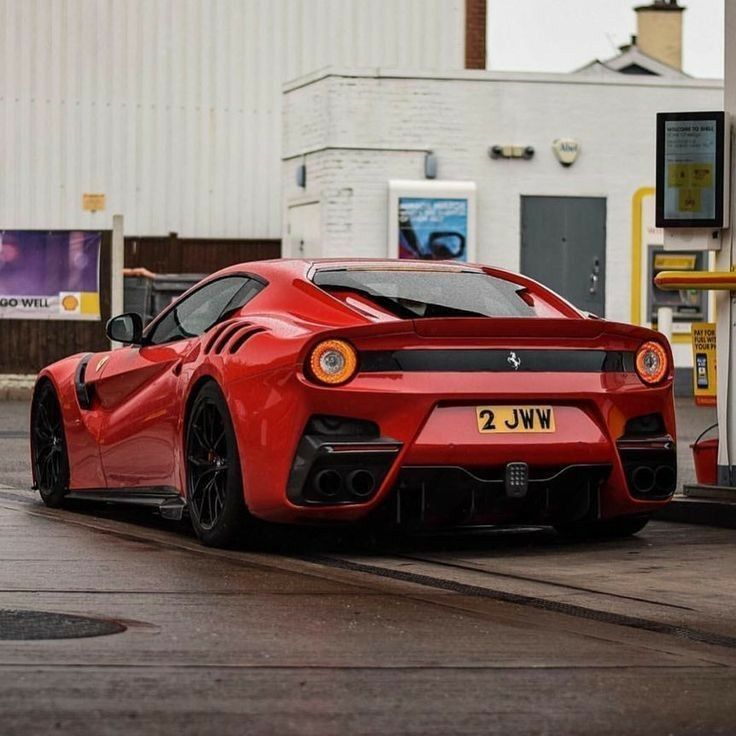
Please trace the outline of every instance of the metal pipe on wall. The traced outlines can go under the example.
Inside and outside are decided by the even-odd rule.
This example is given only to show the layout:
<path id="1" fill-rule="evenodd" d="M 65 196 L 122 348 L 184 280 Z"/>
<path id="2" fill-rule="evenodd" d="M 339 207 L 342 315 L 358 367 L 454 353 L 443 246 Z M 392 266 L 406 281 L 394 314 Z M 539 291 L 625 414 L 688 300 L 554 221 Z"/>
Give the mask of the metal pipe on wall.
<path id="1" fill-rule="evenodd" d="M 122 214 L 113 215 L 111 251 L 111 316 L 115 316 L 122 313 L 124 309 L 124 277 L 123 273 L 124 263 L 124 219 Z M 111 341 L 111 349 L 121 347 L 119 343 Z"/>
<path id="2" fill-rule="evenodd" d="M 725 486 L 734 485 L 734 466 L 736 462 L 736 413 L 732 408 L 736 377 L 736 366 L 732 349 L 734 306 L 734 295 L 728 291 L 718 291 L 715 298 L 716 307 L 717 357 L 717 407 L 719 431 L 718 471 L 717 484 Z M 725 0 L 724 89 L 724 109 L 733 117 L 736 113 L 736 0 Z M 716 270 L 730 272 L 733 266 L 733 226 L 722 232 L 722 248 L 716 255 Z M 731 209 L 733 213 L 736 194 L 734 183 L 734 167 L 732 163 L 728 174 L 731 178 Z"/>
<path id="3" fill-rule="evenodd" d="M 657 327 L 658 331 L 664 335 L 671 344 L 672 340 L 673 311 L 671 307 L 659 307 L 657 314 L 657 320 L 658 318 Z"/>

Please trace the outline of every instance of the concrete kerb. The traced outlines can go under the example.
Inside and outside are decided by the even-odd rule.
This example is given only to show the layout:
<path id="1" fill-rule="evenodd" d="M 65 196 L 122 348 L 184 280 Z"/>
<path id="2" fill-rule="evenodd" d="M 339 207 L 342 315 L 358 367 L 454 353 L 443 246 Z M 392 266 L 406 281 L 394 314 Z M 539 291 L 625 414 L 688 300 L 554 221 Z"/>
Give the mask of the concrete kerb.
<path id="1" fill-rule="evenodd" d="M 35 382 L 36 378 L 36 374 L 0 374 L 0 401 L 25 401 L 30 400 Z"/>
<path id="2" fill-rule="evenodd" d="M 736 529 L 736 498 L 733 502 L 691 498 L 689 497 L 676 496 L 669 504 L 657 512 L 654 516 L 656 520 L 691 524 L 695 524 L 732 529 Z"/>

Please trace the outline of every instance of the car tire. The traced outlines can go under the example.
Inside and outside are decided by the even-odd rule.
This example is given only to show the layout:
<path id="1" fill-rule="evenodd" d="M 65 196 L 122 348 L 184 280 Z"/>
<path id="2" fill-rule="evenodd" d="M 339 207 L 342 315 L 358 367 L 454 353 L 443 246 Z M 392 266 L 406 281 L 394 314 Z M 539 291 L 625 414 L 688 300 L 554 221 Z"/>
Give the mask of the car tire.
<path id="1" fill-rule="evenodd" d="M 566 537 L 576 539 L 594 539 L 619 538 L 631 536 L 641 531 L 650 520 L 650 515 L 635 515 L 599 521 L 561 523 L 553 526 L 559 534 Z"/>
<path id="2" fill-rule="evenodd" d="M 226 402 L 215 382 L 207 382 L 197 393 L 191 405 L 185 431 L 185 452 L 187 495 L 187 504 L 192 525 L 197 536 L 204 545 L 213 547 L 226 548 L 236 545 L 242 538 L 249 524 L 250 519 L 245 502 L 236 436 Z"/>
<path id="3" fill-rule="evenodd" d="M 43 378 L 35 388 L 31 409 L 31 455 L 35 483 L 42 499 L 47 506 L 54 508 L 62 506 L 69 489 L 70 473 L 68 454 L 62 412 L 56 392 L 51 382 Z"/>

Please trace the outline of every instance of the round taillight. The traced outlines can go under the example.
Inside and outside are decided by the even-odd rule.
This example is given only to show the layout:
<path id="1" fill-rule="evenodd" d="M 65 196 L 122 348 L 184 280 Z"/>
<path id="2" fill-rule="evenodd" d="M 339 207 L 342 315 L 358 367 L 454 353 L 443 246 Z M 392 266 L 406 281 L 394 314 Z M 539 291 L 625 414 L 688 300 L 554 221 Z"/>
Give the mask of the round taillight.
<path id="1" fill-rule="evenodd" d="M 666 350 L 658 342 L 650 341 L 642 345 L 637 351 L 635 364 L 637 373 L 643 382 L 649 385 L 656 384 L 660 382 L 667 376 L 669 368 L 669 363 Z"/>
<path id="2" fill-rule="evenodd" d="M 329 385 L 337 385 L 347 382 L 356 372 L 358 363 L 356 350 L 348 343 L 342 340 L 332 339 L 321 342 L 313 348 L 309 356 L 308 363 L 310 373 L 319 382 Z"/>

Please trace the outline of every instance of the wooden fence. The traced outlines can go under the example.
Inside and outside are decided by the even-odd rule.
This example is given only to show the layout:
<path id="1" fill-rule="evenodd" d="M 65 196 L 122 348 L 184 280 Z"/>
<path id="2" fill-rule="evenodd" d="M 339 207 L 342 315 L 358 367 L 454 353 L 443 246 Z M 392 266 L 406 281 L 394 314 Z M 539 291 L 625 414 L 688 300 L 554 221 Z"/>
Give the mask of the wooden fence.
<path id="1" fill-rule="evenodd" d="M 101 322 L 46 320 L 0 320 L 0 374 L 15 373 L 36 373 L 40 368 L 65 356 L 80 352 L 105 350 L 109 344 L 104 333 L 104 325 L 110 317 L 110 258 L 111 232 L 105 231 L 102 235 L 100 262 L 100 292 Z M 135 237 L 125 238 L 125 267 L 144 267 L 159 273 L 209 273 L 235 263 L 280 257 L 280 240 L 228 240 L 179 238 L 173 234 L 166 237 Z"/>
<path id="2" fill-rule="evenodd" d="M 167 237 L 135 237 L 125 238 L 125 267 L 144 267 L 156 273 L 204 273 L 208 274 L 235 263 L 276 258 L 280 257 L 281 249 L 280 240 L 227 240 L 178 238 L 175 233 Z"/>

